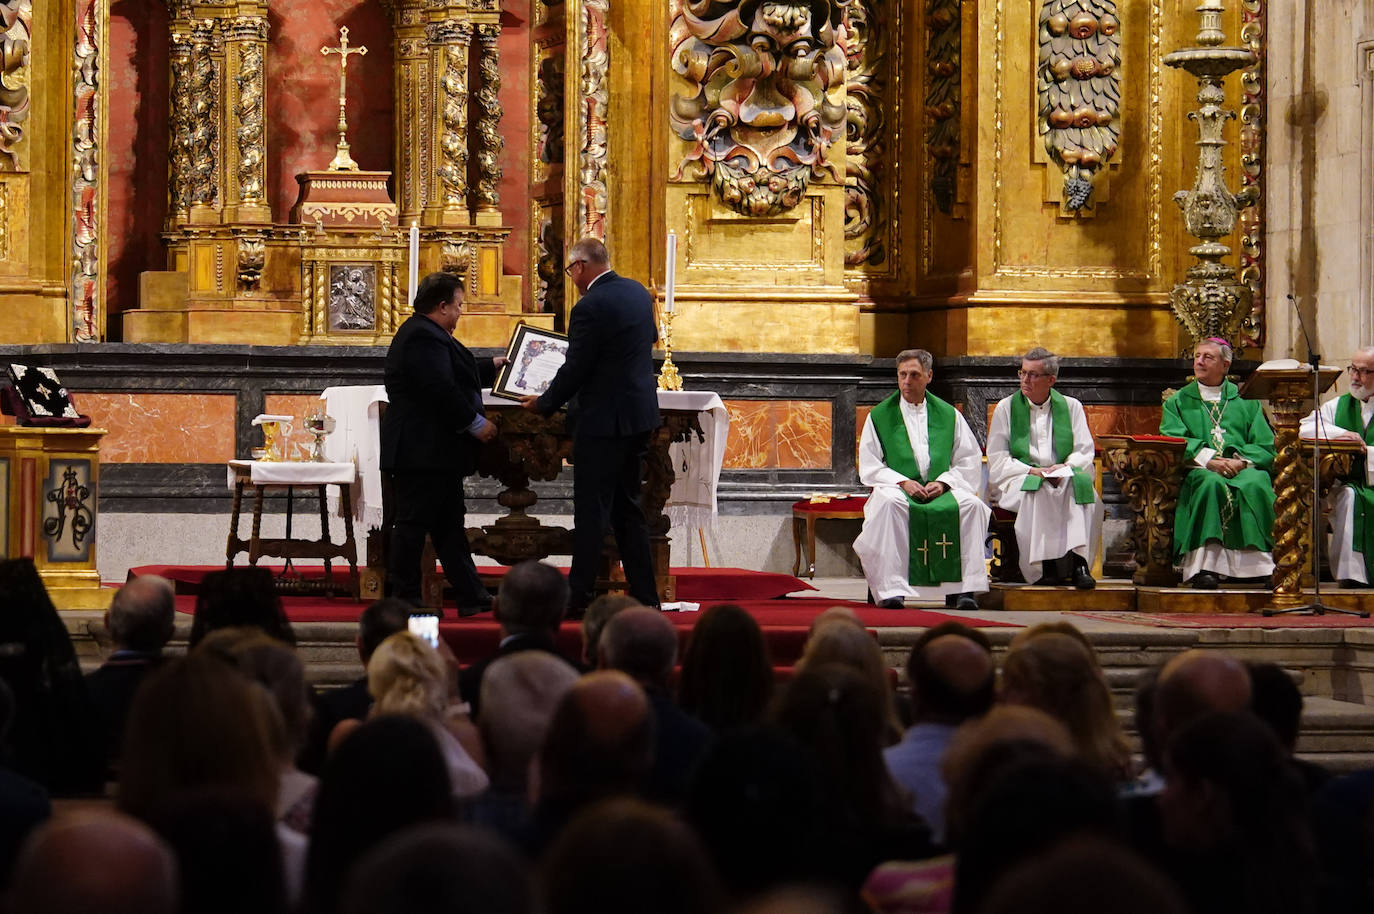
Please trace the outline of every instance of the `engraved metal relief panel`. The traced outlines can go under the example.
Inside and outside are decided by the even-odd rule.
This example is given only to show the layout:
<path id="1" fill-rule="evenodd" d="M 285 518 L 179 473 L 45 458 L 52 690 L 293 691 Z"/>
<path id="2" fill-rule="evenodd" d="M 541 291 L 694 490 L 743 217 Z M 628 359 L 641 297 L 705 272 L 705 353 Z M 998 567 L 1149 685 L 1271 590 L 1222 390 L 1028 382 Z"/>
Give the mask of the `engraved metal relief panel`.
<path id="1" fill-rule="evenodd" d="M 722 204 L 745 216 L 774 216 L 799 205 L 811 180 L 842 180 L 831 152 L 843 140 L 848 112 L 844 100 L 846 60 L 842 43 L 844 3 L 839 0 L 680 0 L 670 27 L 671 65 L 688 89 L 673 94 L 670 113 L 672 128 L 690 146 L 676 169 L 679 180 L 690 168 L 709 181 Z"/>
<path id="2" fill-rule="evenodd" d="M 376 329 L 376 266 L 372 264 L 329 264 L 328 327 L 330 331 L 343 331 L 354 330 L 368 331 Z"/>
<path id="3" fill-rule="evenodd" d="M 3 0 L 0 4 L 0 171 L 23 171 L 28 169 L 26 134 L 30 103 L 29 83 L 30 75 L 30 50 L 32 35 L 32 0 Z"/>

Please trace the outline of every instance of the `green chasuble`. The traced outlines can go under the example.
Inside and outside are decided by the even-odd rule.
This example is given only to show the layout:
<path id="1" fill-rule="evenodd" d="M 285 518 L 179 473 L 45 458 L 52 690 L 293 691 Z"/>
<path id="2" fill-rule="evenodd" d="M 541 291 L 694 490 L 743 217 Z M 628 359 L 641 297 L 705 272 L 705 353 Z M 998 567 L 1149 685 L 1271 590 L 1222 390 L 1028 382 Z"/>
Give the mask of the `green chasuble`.
<path id="1" fill-rule="evenodd" d="M 1008 449 L 1011 456 L 1021 462 L 1037 467 L 1030 455 L 1029 438 L 1029 400 L 1019 391 L 1011 398 Z M 1073 452 L 1074 444 L 1072 422 L 1064 396 L 1051 388 L 1050 395 L 1051 423 L 1055 462 L 1063 464 Z M 1074 499 L 1076 504 L 1091 504 L 1095 501 L 1094 476 L 1082 468 L 1071 468 Z M 1021 486 L 1021 491 L 1037 491 L 1042 487 L 1045 478 L 1032 474 L 1027 474 Z"/>
<path id="2" fill-rule="evenodd" d="M 1365 458 L 1353 463 L 1350 475 L 1343 480 L 1351 487 L 1355 495 L 1352 531 L 1352 548 L 1364 556 L 1367 581 L 1374 582 L 1374 488 L 1366 484 Z M 1374 422 L 1365 428 L 1362 417 L 1361 401 L 1347 393 L 1338 398 L 1334 421 L 1339 427 L 1359 434 L 1367 444 L 1374 444 Z"/>
<path id="3" fill-rule="evenodd" d="M 959 506 L 952 492 L 948 491 L 930 502 L 922 503 L 907 496 L 909 525 L 909 581 L 914 587 L 928 587 L 963 580 L 959 533 Z M 928 478 L 921 476 L 901 410 L 899 393 L 892 394 L 873 409 L 870 414 L 887 466 L 913 480 L 926 484 L 949 470 L 953 450 L 956 415 L 952 406 L 927 392 L 925 396 L 929 454 Z"/>
<path id="4" fill-rule="evenodd" d="M 1274 494 L 1269 472 L 1274 458 L 1274 437 L 1258 401 L 1242 399 L 1235 384 L 1225 381 L 1219 403 L 1204 403 L 1196 381 L 1189 384 L 1164 403 L 1160 434 L 1188 439 L 1184 457 L 1190 462 L 1202 448 L 1214 448 L 1218 456 L 1247 458 L 1253 465 L 1230 478 L 1194 465 L 1184 475 L 1175 516 L 1174 554 L 1176 559 L 1212 540 L 1229 549 L 1272 550 L 1272 535 Z M 1221 434 L 1219 442 L 1215 429 L 1219 426 Z"/>

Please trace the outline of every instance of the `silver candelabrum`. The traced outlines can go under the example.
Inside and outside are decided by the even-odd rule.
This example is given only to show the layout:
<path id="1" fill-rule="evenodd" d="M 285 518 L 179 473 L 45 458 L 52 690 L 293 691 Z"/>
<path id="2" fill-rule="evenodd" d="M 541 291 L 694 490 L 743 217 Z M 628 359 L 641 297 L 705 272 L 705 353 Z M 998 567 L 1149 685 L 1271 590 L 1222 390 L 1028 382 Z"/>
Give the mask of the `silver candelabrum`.
<path id="1" fill-rule="evenodd" d="M 1193 189 L 1176 193 L 1173 198 L 1182 211 L 1187 231 L 1202 242 L 1189 249 L 1199 261 L 1187 270 L 1187 281 L 1175 285 L 1171 292 L 1172 311 L 1195 341 L 1214 336 L 1233 340 L 1251 311 L 1252 289 L 1237 279 L 1233 267 L 1221 262 L 1232 250 L 1218 240 L 1234 232 L 1240 208 L 1255 204 L 1257 193 L 1252 186 L 1232 195 L 1225 184 L 1223 129 L 1226 121 L 1237 117 L 1234 111 L 1225 108 L 1224 77 L 1255 62 L 1257 56 L 1247 48 L 1222 46 L 1226 38 L 1220 23 L 1224 9 L 1222 0 L 1202 0 L 1197 8 L 1201 20 L 1195 46 L 1177 50 L 1163 57 L 1164 64 L 1187 71 L 1198 80 L 1198 108 L 1187 115 L 1197 123 L 1199 156 Z"/>

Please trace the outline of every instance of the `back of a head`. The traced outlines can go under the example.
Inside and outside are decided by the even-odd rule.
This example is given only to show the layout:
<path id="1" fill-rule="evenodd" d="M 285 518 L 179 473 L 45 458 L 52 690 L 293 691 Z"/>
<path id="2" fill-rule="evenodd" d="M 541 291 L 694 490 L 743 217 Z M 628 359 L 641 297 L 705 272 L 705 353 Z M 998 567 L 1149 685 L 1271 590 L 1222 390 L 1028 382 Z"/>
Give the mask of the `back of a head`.
<path id="1" fill-rule="evenodd" d="M 414 612 L 414 608 L 407 600 L 391 597 L 378 600 L 371 604 L 359 615 L 359 651 L 365 665 L 378 647 L 385 639 L 398 632 L 407 630 L 409 617 Z"/>
<path id="2" fill-rule="evenodd" d="M 293 648 L 255 628 L 228 628 L 216 630 L 205 637 L 195 650 L 218 655 L 251 681 L 263 686 L 274 701 L 281 723 L 274 738 L 274 743 L 283 760 L 294 760 L 304 741 L 311 713 L 303 663 Z"/>
<path id="3" fill-rule="evenodd" d="M 174 914 L 179 908 L 179 886 L 176 860 L 170 847 L 146 825 L 132 818 L 112 811 L 96 813 L 75 813 L 50 820 L 32 833 L 15 864 L 7 910 L 22 914 Z"/>
<path id="4" fill-rule="evenodd" d="M 605 626 L 613 616 L 626 609 L 643 606 L 635 599 L 625 594 L 609 593 L 597 597 L 588 606 L 581 622 L 581 630 L 583 642 L 583 661 L 587 667 L 595 667 L 597 662 L 600 638 Z"/>
<path id="5" fill-rule="evenodd" d="M 984 645 L 960 632 L 948 632 L 914 645 L 908 663 L 907 671 L 912 690 L 914 717 L 917 722 L 958 724 L 986 713 L 995 700 L 995 668 L 989 651 Z"/>
<path id="6" fill-rule="evenodd" d="M 1095 648 L 1082 630 L 1067 621 L 1057 620 L 1056 621 L 1042 622 L 1019 631 L 1013 636 L 1008 646 L 1008 652 L 1018 650 L 1028 642 L 1045 635 L 1055 634 L 1071 637 L 1083 647 L 1095 667 L 1100 667 Z"/>
<path id="7" fill-rule="evenodd" d="M 205 652 L 194 652 L 186 657 L 174 659 L 148 676 L 135 697 L 126 728 L 118 796 L 120 808 L 146 820 L 177 804 L 183 792 L 215 787 L 239 789 L 269 810 L 275 805 L 280 763 L 272 742 L 272 703 L 262 690 L 218 657 Z"/>
<path id="8" fill-rule="evenodd" d="M 766 641 L 758 624 L 748 612 L 735 604 L 719 604 L 706 610 L 693 628 L 683 657 L 679 690 L 680 706 L 716 731 L 755 723 L 761 718 L 772 694 L 773 672 Z"/>
<path id="9" fill-rule="evenodd" d="M 347 736 L 326 762 L 314 808 L 314 819 L 308 855 L 306 896 L 309 911 L 321 914 L 332 912 L 349 871 L 365 853 L 386 838 L 412 825 L 451 819 L 453 809 L 447 764 L 428 725 L 404 715 L 384 715 L 372 718 Z"/>
<path id="10" fill-rule="evenodd" d="M 542 562 L 530 560 L 511 567 L 502 578 L 498 593 L 497 616 L 502 628 L 509 634 L 556 630 L 562 621 L 569 597 L 567 579 L 558 568 Z"/>
<path id="11" fill-rule="evenodd" d="M 902 728 L 896 713 L 894 696 L 888 666 L 874 634 L 855 620 L 849 620 L 840 615 L 827 624 L 814 626 L 797 665 L 798 670 L 829 664 L 843 665 L 858 673 L 881 697 L 883 721 L 883 746 L 900 740 Z"/>
<path id="12" fill-rule="evenodd" d="M 676 629 L 660 612 L 646 608 L 629 608 L 615 615 L 607 624 L 601 635 L 600 652 L 606 668 L 620 670 L 643 684 L 665 687 L 669 680 L 677 657 L 678 639 Z"/>
<path id="13" fill-rule="evenodd" d="M 1083 759 L 1114 776 L 1124 777 L 1129 774 L 1130 754 L 1113 707 L 1110 691 L 1088 652 L 1077 639 L 1064 634 L 1048 633 L 1027 641 L 1018 649 L 1008 653 L 1003 666 L 1003 700 L 1009 703 L 1028 705 L 1047 712 L 1067 726 Z"/>
<path id="14" fill-rule="evenodd" d="M 599 671 L 582 676 L 563 697 L 550 722 L 539 756 L 540 800 L 557 800 L 571 805 L 638 789 L 652 762 L 654 742 L 650 708 L 642 687 L 627 675 L 617 671 Z"/>
<path id="15" fill-rule="evenodd" d="M 444 712 L 448 703 L 448 686 L 446 670 L 436 650 L 422 639 L 408 631 L 400 631 L 385 639 L 372 654 L 367 667 L 368 689 L 375 702 L 376 713 L 405 714 L 437 720 Z"/>
<path id="16" fill-rule="evenodd" d="M 1154 717 L 1156 736 L 1161 747 L 1167 745 L 1173 733 L 1193 719 L 1211 712 L 1236 712 L 1249 709 L 1251 701 L 1251 681 L 1249 672 L 1243 663 L 1221 652 L 1204 650 L 1188 650 L 1170 659 L 1161 670 L 1155 694 Z"/>
<path id="17" fill-rule="evenodd" d="M 200 584 L 193 621 L 188 643 L 193 648 L 211 631 L 223 627 L 250 626 L 260 628 L 272 637 L 292 645 L 296 643 L 295 635 L 286 616 L 271 572 L 265 568 L 249 566 L 223 569 L 207 573 Z"/>
<path id="18" fill-rule="evenodd" d="M 161 650 L 170 639 L 174 631 L 175 597 L 173 584 L 165 578 L 152 574 L 135 577 L 118 590 L 112 599 L 107 617 L 111 636 L 116 644 L 124 649 L 151 653 Z"/>
<path id="19" fill-rule="evenodd" d="M 1295 750 L 1299 734 L 1304 701 L 1301 692 L 1287 672 L 1274 663 L 1250 663 L 1249 667 L 1252 695 L 1252 710 L 1255 715 L 1268 724 L 1289 754 Z"/>
<path id="20" fill-rule="evenodd" d="M 535 909 L 531 875 L 523 858 L 492 832 L 457 825 L 433 824 L 405 829 L 382 842 L 364 857 L 350 876 L 340 904 L 341 914 L 531 914 Z"/>
<path id="21" fill-rule="evenodd" d="M 1186 914 L 1187 908 L 1174 885 L 1164 876 L 1135 854 L 1110 842 L 1076 838 L 1061 843 L 1044 853 L 1030 858 L 1010 871 L 992 887 L 982 914 L 1097 914 L 1108 908 L 1115 914 Z"/>
<path id="22" fill-rule="evenodd" d="M 693 831 L 668 811 L 632 798 L 612 799 L 586 809 L 571 822 L 549 850 L 542 865 L 545 911 L 554 914 L 706 914 L 716 911 L 722 899 L 718 881 L 700 841 Z"/>
<path id="23" fill-rule="evenodd" d="M 539 751 L 556 708 L 578 677 L 577 672 L 562 659 L 542 651 L 521 651 L 495 660 L 486 670 L 481 685 L 481 704 L 483 714 L 479 722 L 488 754 L 493 784 L 505 787 L 518 787 L 525 784 L 530 761 Z"/>

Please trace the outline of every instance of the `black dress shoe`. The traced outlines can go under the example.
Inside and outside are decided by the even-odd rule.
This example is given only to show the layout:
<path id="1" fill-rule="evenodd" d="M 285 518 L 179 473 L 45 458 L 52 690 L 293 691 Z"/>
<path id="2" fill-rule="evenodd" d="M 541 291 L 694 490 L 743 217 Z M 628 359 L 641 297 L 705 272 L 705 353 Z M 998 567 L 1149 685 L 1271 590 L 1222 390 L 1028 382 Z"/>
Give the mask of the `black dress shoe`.
<path id="1" fill-rule="evenodd" d="M 1343 589 L 1354 589 L 1365 588 L 1369 586 L 1365 583 L 1360 582 L 1353 579 L 1341 579 L 1339 582 L 1339 587 Z"/>
<path id="2" fill-rule="evenodd" d="M 1187 583 L 1187 586 L 1193 589 L 1204 590 L 1214 590 L 1218 588 L 1219 584 L 1219 580 L 1216 574 L 1206 571 L 1202 571 L 1193 576 Z"/>
<path id="3" fill-rule="evenodd" d="M 978 611 L 979 605 L 974 594 L 965 592 L 957 595 L 954 609 L 961 611 Z"/>
<path id="4" fill-rule="evenodd" d="M 490 611 L 493 605 L 491 601 L 471 606 L 459 606 L 457 610 L 459 618 L 466 618 Z"/>
<path id="5" fill-rule="evenodd" d="M 1057 561 L 1045 561 L 1041 563 L 1042 573 L 1039 579 L 1035 582 L 1037 586 L 1058 586 L 1064 583 L 1063 578 L 1059 571 Z"/>
<path id="6" fill-rule="evenodd" d="M 901 597 L 891 597 L 878 601 L 876 605 L 880 608 L 889 609 L 900 609 L 904 608 L 904 603 Z"/>
<path id="7" fill-rule="evenodd" d="M 1073 586 L 1080 590 L 1095 590 L 1096 582 L 1088 570 L 1086 562 L 1082 557 L 1075 554 L 1072 556 L 1073 564 L 1070 579 Z"/>

